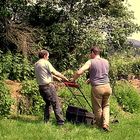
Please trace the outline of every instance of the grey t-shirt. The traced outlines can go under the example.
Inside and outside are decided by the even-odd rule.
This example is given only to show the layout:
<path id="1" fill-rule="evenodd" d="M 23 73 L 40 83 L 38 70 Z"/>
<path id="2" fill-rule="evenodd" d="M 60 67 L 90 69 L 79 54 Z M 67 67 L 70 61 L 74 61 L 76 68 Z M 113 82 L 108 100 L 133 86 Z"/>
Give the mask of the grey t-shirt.
<path id="1" fill-rule="evenodd" d="M 107 60 L 103 58 L 93 58 L 95 59 L 91 59 L 91 65 L 89 71 L 90 75 L 90 79 L 91 85 L 95 86 L 104 84 L 109 83 L 108 72 L 109 74 L 109 64 Z"/>
<path id="2" fill-rule="evenodd" d="M 35 63 L 35 74 L 37 81 L 38 84 L 40 85 L 44 85 L 49 83 L 53 81 L 52 74 L 50 73 L 57 71 L 55 69 L 48 60 L 42 59 L 41 59 Z"/>

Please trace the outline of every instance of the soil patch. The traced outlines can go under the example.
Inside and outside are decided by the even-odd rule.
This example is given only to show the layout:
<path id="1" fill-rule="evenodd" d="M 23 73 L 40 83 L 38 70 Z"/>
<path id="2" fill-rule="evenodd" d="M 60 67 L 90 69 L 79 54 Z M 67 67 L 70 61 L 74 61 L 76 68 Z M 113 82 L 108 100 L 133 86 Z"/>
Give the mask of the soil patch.
<path id="1" fill-rule="evenodd" d="M 138 79 L 132 79 L 134 80 L 129 80 L 129 81 L 134 87 L 134 88 L 138 89 L 139 93 L 140 91 L 140 80 Z"/>
<path id="2" fill-rule="evenodd" d="M 21 97 L 22 97 L 20 93 L 21 89 L 21 83 L 20 83 L 16 81 L 6 80 L 5 82 L 7 85 L 10 91 L 11 95 L 11 96 L 14 100 L 15 101 L 14 105 L 11 106 L 11 112 L 14 113 L 18 111 L 18 105 L 17 105 Z"/>

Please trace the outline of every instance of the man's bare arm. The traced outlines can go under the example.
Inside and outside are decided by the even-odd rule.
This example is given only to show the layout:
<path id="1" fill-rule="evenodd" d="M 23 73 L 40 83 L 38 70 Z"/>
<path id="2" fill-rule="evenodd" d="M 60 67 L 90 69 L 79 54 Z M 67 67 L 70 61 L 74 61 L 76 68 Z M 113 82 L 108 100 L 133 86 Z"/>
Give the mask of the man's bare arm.
<path id="1" fill-rule="evenodd" d="M 90 60 L 88 60 L 79 70 L 75 73 L 72 79 L 72 81 L 75 81 L 79 76 L 83 74 L 83 72 L 89 69 L 91 64 Z"/>

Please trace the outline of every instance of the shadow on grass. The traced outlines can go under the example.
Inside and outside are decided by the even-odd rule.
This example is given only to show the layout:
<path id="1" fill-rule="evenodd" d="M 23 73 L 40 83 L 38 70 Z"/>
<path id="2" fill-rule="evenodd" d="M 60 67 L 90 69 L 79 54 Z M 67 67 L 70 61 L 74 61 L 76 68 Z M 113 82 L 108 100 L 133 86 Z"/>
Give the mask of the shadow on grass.
<path id="1" fill-rule="evenodd" d="M 7 118 L 21 122 L 28 123 L 34 123 L 35 124 L 40 123 L 44 123 L 43 118 L 44 117 L 39 116 L 25 115 L 12 115 Z M 94 125 L 90 125 L 82 123 L 76 123 L 70 122 L 66 120 L 65 121 L 64 127 L 66 125 L 72 125 L 78 127 L 82 127 L 80 126 L 91 128 L 96 127 L 94 123 Z M 61 127 L 57 125 L 56 120 L 54 117 L 51 117 L 49 121 L 49 123 L 52 123 L 50 124 L 56 126 Z"/>
<path id="2" fill-rule="evenodd" d="M 98 127 L 94 124 L 93 125 L 89 124 L 81 123 L 76 123 L 65 120 L 65 124 L 62 126 L 58 126 L 56 122 L 56 120 L 54 116 L 52 116 L 49 121 L 48 124 L 48 125 L 55 126 L 59 128 L 75 128 L 73 127 L 79 128 L 83 127 L 84 128 L 88 128 L 92 129 L 90 128 L 95 128 L 101 131 L 102 131 L 102 129 Z M 28 123 L 37 124 L 45 124 L 43 120 L 43 117 L 41 116 L 25 115 L 12 115 L 8 118 L 10 119 L 18 121 L 18 122 L 22 122 L 26 124 Z M 118 122 L 115 122 L 115 124 L 118 124 Z M 114 125 L 114 122 L 113 123 Z"/>

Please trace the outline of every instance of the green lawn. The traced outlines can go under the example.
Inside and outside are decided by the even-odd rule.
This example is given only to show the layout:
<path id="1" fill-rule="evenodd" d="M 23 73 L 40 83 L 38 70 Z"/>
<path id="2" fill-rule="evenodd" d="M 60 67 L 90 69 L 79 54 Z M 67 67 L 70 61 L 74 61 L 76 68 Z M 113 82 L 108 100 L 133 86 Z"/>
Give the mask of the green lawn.
<path id="1" fill-rule="evenodd" d="M 122 115 L 124 116 L 117 119 L 119 119 L 119 123 L 113 124 L 115 123 L 111 123 L 111 132 L 102 132 L 104 131 L 98 129 L 94 126 L 78 125 L 74 125 L 70 123 L 66 122 L 64 126 L 61 127 L 56 125 L 53 118 L 48 124 L 44 124 L 42 120 L 38 119 L 34 119 L 31 117 L 24 117 L 24 116 L 16 118 L 6 119 L 1 119 L 0 122 L 0 140 L 139 140 L 140 138 L 140 114 L 138 115 L 134 114 L 136 115 Z"/>

